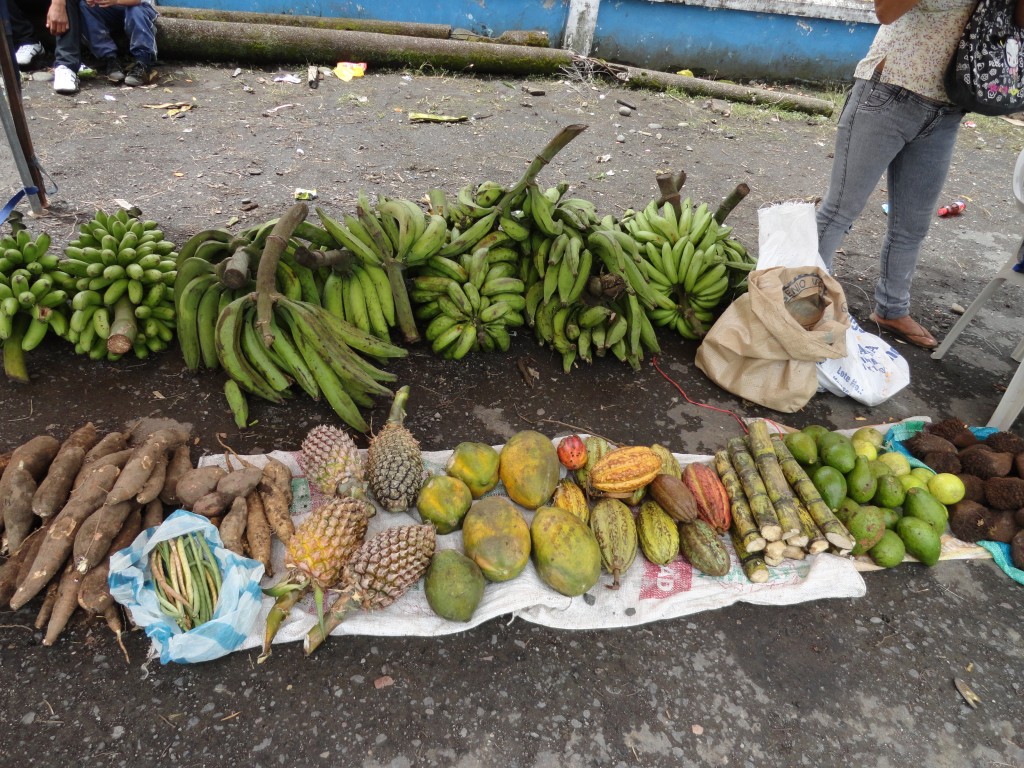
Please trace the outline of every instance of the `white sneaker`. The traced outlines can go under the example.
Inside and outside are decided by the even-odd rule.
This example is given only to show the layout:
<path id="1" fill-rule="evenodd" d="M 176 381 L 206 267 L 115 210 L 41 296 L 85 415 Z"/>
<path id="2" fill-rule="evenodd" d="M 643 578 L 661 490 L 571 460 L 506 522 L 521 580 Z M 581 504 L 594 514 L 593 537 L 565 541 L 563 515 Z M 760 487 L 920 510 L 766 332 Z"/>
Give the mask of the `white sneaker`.
<path id="1" fill-rule="evenodd" d="M 35 58 L 44 52 L 44 47 L 39 43 L 27 43 L 18 47 L 15 53 L 15 57 L 17 64 L 21 67 L 26 67 L 30 65 Z"/>
<path id="2" fill-rule="evenodd" d="M 79 79 L 76 73 L 70 68 L 64 65 L 57 65 L 54 70 L 54 91 L 59 94 L 72 95 L 78 92 L 79 88 Z"/>

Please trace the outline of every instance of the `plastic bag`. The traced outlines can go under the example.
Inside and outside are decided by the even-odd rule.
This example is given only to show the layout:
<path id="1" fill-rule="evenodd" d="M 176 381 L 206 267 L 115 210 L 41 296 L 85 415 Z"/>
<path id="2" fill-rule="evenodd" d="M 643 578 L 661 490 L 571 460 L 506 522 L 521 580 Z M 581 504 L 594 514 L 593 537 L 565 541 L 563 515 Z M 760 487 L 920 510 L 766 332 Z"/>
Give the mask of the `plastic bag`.
<path id="1" fill-rule="evenodd" d="M 823 361 L 817 364 L 817 381 L 824 389 L 838 396 L 848 396 L 868 406 L 878 405 L 910 384 L 909 364 L 892 346 L 878 336 L 865 332 L 851 317 L 851 325 L 847 332 L 847 357 Z"/>
<path id="2" fill-rule="evenodd" d="M 817 228 L 814 204 L 799 202 L 789 202 L 760 208 L 758 212 L 759 238 L 758 258 L 756 269 L 760 270 L 778 266 L 789 267 L 816 266 L 823 271 L 828 271 L 818 252 Z"/>
<path id="3" fill-rule="evenodd" d="M 216 659 L 239 648 L 250 632 L 259 613 L 262 595 L 260 584 L 264 569 L 261 563 L 238 555 L 223 547 L 218 531 L 207 518 L 178 509 L 159 526 L 142 532 L 130 546 L 114 554 L 111 558 L 108 582 L 113 598 L 129 610 L 134 623 L 144 628 L 159 652 L 161 662 L 194 663 Z M 174 620 L 160 610 L 150 576 L 149 555 L 158 543 L 193 532 L 199 532 L 209 544 L 222 571 L 222 585 L 214 616 L 211 620 L 187 632 L 183 631 Z"/>

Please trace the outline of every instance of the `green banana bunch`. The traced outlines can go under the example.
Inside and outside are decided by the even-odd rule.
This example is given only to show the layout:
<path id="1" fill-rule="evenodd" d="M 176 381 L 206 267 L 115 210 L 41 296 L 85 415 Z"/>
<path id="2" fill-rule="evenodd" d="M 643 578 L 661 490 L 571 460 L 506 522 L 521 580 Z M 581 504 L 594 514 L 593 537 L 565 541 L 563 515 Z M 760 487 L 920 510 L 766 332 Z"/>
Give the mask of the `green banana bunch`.
<path id="1" fill-rule="evenodd" d="M 73 278 L 70 300 L 72 310 L 64 337 L 75 346 L 76 353 L 89 355 L 93 359 L 116 360 L 130 352 L 141 358 L 166 349 L 174 338 L 176 327 L 175 284 L 177 280 L 179 256 L 173 243 L 165 239 L 156 222 L 132 217 L 121 208 L 113 215 L 98 209 L 93 219 L 81 225 L 79 236 L 66 247 L 59 268 Z M 198 239 L 193 247 L 202 248 Z"/>
<path id="2" fill-rule="evenodd" d="M 416 304 L 416 317 L 427 323 L 423 335 L 434 353 L 449 359 L 461 359 L 471 351 L 507 351 L 511 343 L 509 329 L 521 326 L 525 321 L 522 312 L 526 304 L 523 281 L 516 276 L 519 270 L 519 252 L 503 245 L 479 248 L 456 259 L 436 256 L 411 279 L 410 299 Z"/>
<path id="3" fill-rule="evenodd" d="M 61 270 L 58 256 L 49 252 L 50 236 L 43 232 L 33 240 L 27 229 L 21 228 L 12 236 L 0 238 L 0 341 L 3 347 L 5 373 L 9 378 L 26 383 L 29 381 L 23 353 L 36 349 L 51 329 L 59 336 L 65 335 L 69 326 L 66 305 L 69 292 L 74 289 L 74 279 Z"/>
<path id="4" fill-rule="evenodd" d="M 641 211 L 630 212 L 624 220 L 623 226 L 636 243 L 640 258 L 637 263 L 643 276 L 660 298 L 655 306 L 648 306 L 649 317 L 656 325 L 671 327 L 686 339 L 696 340 L 703 337 L 723 305 L 731 301 L 738 291 L 745 289 L 747 273 L 753 269 L 755 261 L 738 240 L 730 237 L 732 227 L 718 225 L 706 202 L 696 206 L 688 198 L 681 203 L 679 214 L 669 202 L 659 208 L 653 200 Z"/>

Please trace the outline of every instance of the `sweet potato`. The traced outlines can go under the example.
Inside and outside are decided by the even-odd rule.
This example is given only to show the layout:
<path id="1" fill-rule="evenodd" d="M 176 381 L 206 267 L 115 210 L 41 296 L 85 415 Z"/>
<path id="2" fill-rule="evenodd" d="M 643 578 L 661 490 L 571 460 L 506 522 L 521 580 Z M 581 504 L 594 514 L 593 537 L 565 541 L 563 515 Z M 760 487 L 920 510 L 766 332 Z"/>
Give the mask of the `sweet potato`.
<path id="1" fill-rule="evenodd" d="M 6 606 L 15 592 L 19 583 L 32 564 L 46 533 L 46 526 L 35 529 L 23 542 L 21 546 L 11 554 L 0 569 L 0 606 Z"/>
<path id="2" fill-rule="evenodd" d="M 190 510 L 196 514 L 211 518 L 221 515 L 229 508 L 235 497 L 218 491 L 213 491 L 198 499 L 192 506 Z"/>
<path id="3" fill-rule="evenodd" d="M 72 615 L 78 606 L 77 597 L 84 574 L 80 574 L 69 564 L 59 581 L 54 602 L 46 626 L 46 630 L 42 644 L 46 646 L 52 646 L 66 626 Z"/>
<path id="4" fill-rule="evenodd" d="M 84 459 L 85 451 L 81 446 L 64 444 L 51 464 L 46 475 L 33 496 L 31 505 L 34 513 L 44 519 L 52 516 L 65 504 L 71 491 L 74 480 Z"/>
<path id="5" fill-rule="evenodd" d="M 248 509 L 246 500 L 244 496 L 236 496 L 231 503 L 230 510 L 224 517 L 219 528 L 222 541 L 226 548 L 240 555 L 245 556 L 244 545 L 244 534 L 248 516 Z"/>
<path id="6" fill-rule="evenodd" d="M 295 530 L 290 511 L 292 498 L 291 485 L 291 472 L 284 464 L 275 459 L 270 459 L 264 468 L 263 475 L 258 487 L 262 500 L 267 521 L 277 537 L 285 544 L 287 544 Z"/>
<path id="7" fill-rule="evenodd" d="M 255 467 L 250 467 L 229 472 L 218 481 L 216 488 L 217 492 L 226 493 L 235 497 L 244 497 L 255 489 L 263 476 L 263 471 Z"/>
<path id="8" fill-rule="evenodd" d="M 169 459 L 163 487 L 160 494 L 161 500 L 168 506 L 176 506 L 180 504 L 177 494 L 177 485 L 181 477 L 192 468 L 189 445 L 183 444 L 175 448 Z"/>
<path id="9" fill-rule="evenodd" d="M 2 507 L 9 548 L 18 548 L 34 527 L 35 519 L 32 510 L 32 498 L 37 488 L 36 482 L 31 473 L 24 469 L 12 465 L 5 471 L 4 480 L 6 487 L 6 495 L 0 498 L 0 503 Z"/>
<path id="10" fill-rule="evenodd" d="M 190 508 L 203 496 L 215 490 L 219 480 L 227 474 L 226 470 L 219 466 L 207 466 L 189 470 L 180 477 L 176 487 L 176 494 L 180 505 L 185 508 Z"/>
<path id="11" fill-rule="evenodd" d="M 157 459 L 150 475 L 140 491 L 136 495 L 135 499 L 139 504 L 144 505 L 157 498 L 163 488 L 168 464 L 168 454 L 164 451 Z"/>
<path id="12" fill-rule="evenodd" d="M 137 506 L 133 500 L 110 504 L 108 495 L 108 502 L 94 513 L 95 521 L 90 523 L 88 536 L 84 534 L 85 525 L 76 535 L 73 547 L 72 561 L 76 570 L 84 575 L 101 561 L 129 515 Z"/>
<path id="13" fill-rule="evenodd" d="M 142 515 L 142 528 L 146 529 L 160 525 L 164 519 L 164 508 L 162 500 L 157 498 L 145 505 Z"/>
<path id="14" fill-rule="evenodd" d="M 17 590 L 9 603 L 16 610 L 36 596 L 61 568 L 71 550 L 78 531 L 84 521 L 101 507 L 119 472 L 116 467 L 108 466 L 94 472 L 85 484 L 72 494 L 68 502 L 49 525 L 45 536 L 26 576 L 19 582 Z"/>
<path id="15" fill-rule="evenodd" d="M 102 615 L 113 602 L 107 582 L 111 556 L 120 550 L 130 546 L 143 528 L 142 513 L 137 509 L 131 512 L 124 522 L 121 529 L 111 544 L 104 559 L 82 578 L 77 597 L 78 605 L 91 615 Z"/>
<path id="16" fill-rule="evenodd" d="M 151 434 L 127 462 L 108 498 L 108 504 L 113 505 L 133 499 L 142 489 L 160 458 L 168 451 L 186 442 L 189 433 L 183 429 L 161 429 Z"/>
<path id="17" fill-rule="evenodd" d="M 271 559 L 271 530 L 264 511 L 261 495 L 258 491 L 253 491 L 246 497 L 247 509 L 247 518 L 245 530 L 245 535 L 250 556 L 264 565 L 265 576 L 272 576 Z"/>
<path id="18" fill-rule="evenodd" d="M 10 551 L 16 550 L 35 524 L 31 506 L 31 496 L 35 491 L 37 485 L 45 476 L 47 469 L 60 448 L 60 441 L 50 435 L 40 435 L 13 450 L 10 462 L 0 477 L 0 511 L 3 517 Z"/>
<path id="19" fill-rule="evenodd" d="M 73 487 L 78 487 L 84 479 L 84 474 L 98 461 L 108 456 L 128 449 L 127 438 L 122 432 L 112 432 L 100 439 L 86 454 L 79 472 L 75 479 Z"/>

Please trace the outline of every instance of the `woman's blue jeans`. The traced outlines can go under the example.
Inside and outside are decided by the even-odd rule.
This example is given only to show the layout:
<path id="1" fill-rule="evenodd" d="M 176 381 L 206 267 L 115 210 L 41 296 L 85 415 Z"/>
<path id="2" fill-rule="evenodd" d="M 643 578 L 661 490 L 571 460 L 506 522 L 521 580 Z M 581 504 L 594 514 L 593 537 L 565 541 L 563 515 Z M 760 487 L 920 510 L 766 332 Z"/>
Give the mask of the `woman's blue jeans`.
<path id="1" fill-rule="evenodd" d="M 83 0 L 80 5 L 85 35 L 89 45 L 95 57 L 101 60 L 117 56 L 117 47 L 111 31 L 124 29 L 128 39 L 130 55 L 133 59 L 149 66 L 156 62 L 157 54 L 155 31 L 155 20 L 158 14 L 155 8 L 147 2 L 132 6 L 91 7 Z"/>
<path id="2" fill-rule="evenodd" d="M 875 291 L 875 311 L 882 319 L 893 319 L 909 315 L 911 284 L 921 245 L 934 218 L 964 110 L 927 99 L 905 89 L 873 80 L 856 79 L 839 120 L 830 185 L 817 213 L 819 253 L 830 270 L 834 254 L 856 218 L 860 215 L 882 174 L 886 172 L 889 211 Z"/>

